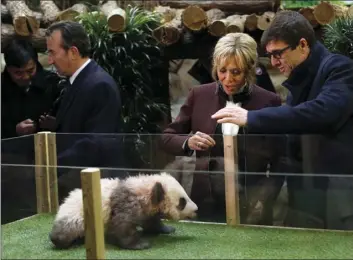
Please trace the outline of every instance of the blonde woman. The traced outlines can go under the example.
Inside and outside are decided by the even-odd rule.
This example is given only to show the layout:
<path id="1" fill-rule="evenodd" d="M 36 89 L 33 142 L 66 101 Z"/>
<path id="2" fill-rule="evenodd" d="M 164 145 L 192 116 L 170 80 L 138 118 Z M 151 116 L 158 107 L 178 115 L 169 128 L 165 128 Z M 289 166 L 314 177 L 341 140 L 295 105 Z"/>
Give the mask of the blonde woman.
<path id="1" fill-rule="evenodd" d="M 227 101 L 235 104 L 238 103 L 248 110 L 254 110 L 270 106 L 281 106 L 281 100 L 277 95 L 260 87 L 255 85 L 257 60 L 257 45 L 253 38 L 244 33 L 229 33 L 221 38 L 217 43 L 214 49 L 212 75 L 215 81 L 211 83 L 198 86 L 192 88 L 175 121 L 170 124 L 164 131 L 162 138 L 163 149 L 176 156 L 191 156 L 195 151 L 196 155 L 196 166 L 195 170 L 204 172 L 207 174 L 194 174 L 191 193 L 191 197 L 199 206 L 199 215 L 202 220 L 208 219 L 205 212 L 210 211 L 210 207 L 219 206 L 219 210 L 225 209 L 224 202 L 224 176 L 217 174 L 218 178 L 212 175 L 212 171 L 223 171 L 223 154 L 222 126 L 210 117 L 216 112 L 226 106 Z M 240 177 L 241 188 L 248 190 L 248 201 L 241 200 L 244 206 L 242 222 L 257 224 L 272 224 L 272 203 L 283 183 L 283 178 L 271 176 L 268 178 L 263 175 L 249 175 Z M 239 154 L 239 171 L 254 172 L 266 172 L 277 161 L 276 152 L 268 138 L 258 137 L 246 137 L 247 132 L 246 128 L 240 128 L 238 140 Z M 263 204 L 264 210 L 259 214 L 253 214 L 252 201 L 257 204 L 257 198 L 264 199 Z M 207 197 L 217 203 L 208 204 Z M 221 221 L 225 221 L 225 215 L 221 214 Z M 211 216 L 213 221 L 218 220 Z"/>

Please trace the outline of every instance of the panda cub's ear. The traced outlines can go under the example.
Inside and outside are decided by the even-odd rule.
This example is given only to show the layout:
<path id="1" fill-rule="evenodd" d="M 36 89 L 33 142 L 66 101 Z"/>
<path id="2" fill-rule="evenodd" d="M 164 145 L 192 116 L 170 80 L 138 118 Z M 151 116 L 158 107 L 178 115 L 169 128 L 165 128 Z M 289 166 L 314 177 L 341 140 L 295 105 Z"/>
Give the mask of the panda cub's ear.
<path id="1" fill-rule="evenodd" d="M 164 200 L 165 194 L 165 192 L 161 183 L 157 181 L 153 187 L 151 194 L 152 205 L 157 205 Z"/>

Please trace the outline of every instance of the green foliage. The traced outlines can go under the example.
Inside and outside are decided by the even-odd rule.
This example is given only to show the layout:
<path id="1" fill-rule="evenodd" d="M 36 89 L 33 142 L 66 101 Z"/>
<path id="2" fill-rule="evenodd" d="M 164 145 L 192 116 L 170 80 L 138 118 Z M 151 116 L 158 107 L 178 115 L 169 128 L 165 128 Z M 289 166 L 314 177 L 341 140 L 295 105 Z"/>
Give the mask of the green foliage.
<path id="1" fill-rule="evenodd" d="M 331 51 L 335 53 L 339 53 L 347 56 L 353 59 L 353 17 L 344 16 L 336 19 L 328 25 L 324 26 L 324 45 Z"/>
<path id="2" fill-rule="evenodd" d="M 317 5 L 321 2 L 320 0 L 316 1 L 307 1 L 303 0 L 299 1 L 295 0 L 284 0 L 286 1 L 282 1 L 282 3 L 283 7 L 288 8 L 299 8 L 308 7 L 312 6 Z M 340 5 L 344 5 L 345 4 L 344 1 L 327 1 L 332 3 Z"/>
<path id="3" fill-rule="evenodd" d="M 159 25 L 160 18 L 157 14 L 135 7 L 128 6 L 125 11 L 126 13 L 126 26 L 124 31 L 117 33 L 109 32 L 106 18 L 100 11 L 95 11 L 83 14 L 76 18 L 83 25 L 89 35 L 92 46 L 92 58 L 106 70 L 116 81 L 120 91 L 122 100 L 122 105 L 123 133 L 136 133 L 131 137 L 125 137 L 125 145 L 131 150 L 132 146 L 135 146 L 134 152 L 141 154 L 145 144 L 146 138 L 139 137 L 141 133 L 154 133 L 160 131 L 157 122 L 161 120 L 168 107 L 158 100 L 158 93 L 164 86 L 161 77 L 155 76 L 159 74 L 163 66 L 160 49 L 152 36 L 152 30 Z"/>

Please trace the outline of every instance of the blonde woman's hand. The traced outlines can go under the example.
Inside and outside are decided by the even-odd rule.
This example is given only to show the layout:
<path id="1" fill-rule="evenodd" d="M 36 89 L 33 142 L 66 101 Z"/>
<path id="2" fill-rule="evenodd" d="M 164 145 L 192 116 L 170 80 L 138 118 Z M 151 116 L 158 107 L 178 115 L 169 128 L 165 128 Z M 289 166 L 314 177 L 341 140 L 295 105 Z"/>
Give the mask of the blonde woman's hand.
<path id="1" fill-rule="evenodd" d="M 221 109 L 211 116 L 212 119 L 217 119 L 217 123 L 231 123 L 235 124 L 239 126 L 245 126 L 247 123 L 247 118 L 248 112 L 246 109 L 239 107 L 227 107 L 222 109 Z"/>
<path id="2" fill-rule="evenodd" d="M 198 131 L 192 136 L 188 139 L 188 145 L 190 149 L 194 150 L 203 151 L 207 150 L 212 147 L 216 144 L 214 139 L 208 135 L 204 133 Z"/>

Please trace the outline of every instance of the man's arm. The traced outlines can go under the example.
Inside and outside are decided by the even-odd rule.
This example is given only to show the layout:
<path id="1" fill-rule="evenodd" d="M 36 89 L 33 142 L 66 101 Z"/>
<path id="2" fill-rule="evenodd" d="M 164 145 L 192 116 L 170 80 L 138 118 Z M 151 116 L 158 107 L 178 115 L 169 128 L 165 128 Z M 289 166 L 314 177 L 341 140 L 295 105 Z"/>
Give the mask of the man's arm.
<path id="1" fill-rule="evenodd" d="M 89 105 L 90 109 L 87 113 L 87 119 L 84 126 L 85 132 L 90 133 L 116 133 L 121 127 L 120 123 L 121 111 L 121 102 L 119 93 L 115 90 L 108 83 L 104 82 L 95 86 L 90 94 L 92 98 L 92 103 Z"/>
<path id="2" fill-rule="evenodd" d="M 87 107 L 86 115 L 87 119 L 85 122 L 84 129 L 85 134 L 77 135 L 77 139 L 70 148 L 62 152 L 58 157 L 58 161 L 61 166 L 70 165 L 91 167 L 100 165 L 106 155 L 107 157 L 107 148 L 113 141 L 117 146 L 121 145 L 116 139 L 112 139 L 107 136 L 106 133 L 118 133 L 120 129 L 120 119 L 121 103 L 119 94 L 107 83 L 102 83 L 95 85 L 89 94 L 92 98 Z M 119 157 L 118 153 L 115 157 Z"/>
<path id="3" fill-rule="evenodd" d="M 281 107 L 267 108 L 255 111 L 248 111 L 248 119 L 247 126 L 251 132 L 272 133 L 306 134 L 334 131 L 352 115 L 353 111 L 353 67 L 352 63 L 345 63 L 344 65 L 330 69 L 331 72 L 324 84 L 320 93 L 315 99 L 304 102 L 296 106 L 292 107 L 286 105 Z M 331 67 L 335 66 L 334 57 L 329 66 Z"/>

